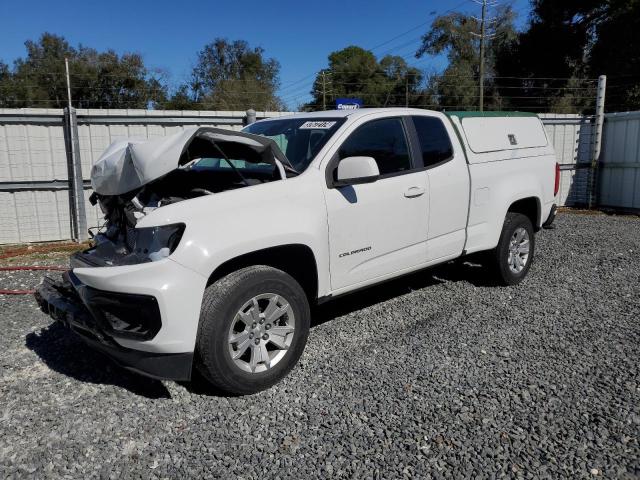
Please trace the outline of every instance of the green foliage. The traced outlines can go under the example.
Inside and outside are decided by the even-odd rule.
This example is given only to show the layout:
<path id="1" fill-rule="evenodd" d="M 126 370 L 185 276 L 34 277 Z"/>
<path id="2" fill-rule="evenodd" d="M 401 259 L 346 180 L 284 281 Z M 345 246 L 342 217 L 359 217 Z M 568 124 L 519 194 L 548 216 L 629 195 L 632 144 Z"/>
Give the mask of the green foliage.
<path id="1" fill-rule="evenodd" d="M 501 82 L 499 90 L 506 95 L 517 97 L 520 108 L 538 111 L 555 111 L 561 113 L 576 113 L 584 110 L 590 102 L 592 105 L 595 92 L 587 90 L 591 83 L 580 80 L 586 76 L 582 62 L 588 33 L 584 25 L 575 22 L 574 13 L 576 2 L 558 1 L 551 2 L 536 0 L 532 2 L 532 12 L 528 27 L 499 52 L 496 67 L 499 76 L 514 77 Z M 573 3 L 574 7 L 568 8 L 569 3 Z"/>
<path id="2" fill-rule="evenodd" d="M 422 74 L 418 69 L 409 66 L 402 57 L 386 55 L 379 62 L 372 52 L 356 46 L 350 46 L 341 50 L 333 52 L 328 57 L 330 67 L 318 73 L 313 84 L 311 93 L 313 100 L 303 108 L 310 110 L 321 110 L 325 103 L 327 109 L 334 108 L 335 98 L 362 98 L 365 107 L 405 106 L 407 101 L 410 105 L 416 105 L 422 101 L 422 93 L 420 88 L 423 78 Z"/>
<path id="3" fill-rule="evenodd" d="M 161 103 L 160 107 L 165 110 L 189 110 L 196 109 L 195 103 L 189 90 L 188 85 L 183 84 L 168 98 Z"/>
<path id="4" fill-rule="evenodd" d="M 12 98 L 13 93 L 11 73 L 9 69 L 8 65 L 1 61 L 0 62 L 0 107 L 3 106 L 7 107 L 10 102 L 6 102 L 6 99 Z M 3 98 L 5 100 L 3 103 Z"/>
<path id="5" fill-rule="evenodd" d="M 591 48 L 588 63 L 589 72 L 593 76 L 604 74 L 609 75 L 606 101 L 607 109 L 611 111 L 634 110 L 640 110 L 640 0 L 609 0 L 604 7 L 602 12 L 596 11 L 597 16 L 591 20 L 596 39 Z"/>
<path id="6" fill-rule="evenodd" d="M 231 42 L 225 39 L 217 38 L 202 49 L 198 54 L 197 63 L 193 70 L 190 84 L 191 98 L 197 108 L 213 110 L 242 110 L 251 108 L 269 110 L 282 110 L 282 103 L 276 95 L 280 65 L 274 58 L 264 58 L 263 48 L 251 48 L 246 41 L 238 40 Z M 182 86 L 172 98 L 171 102 L 187 100 L 187 87 Z"/>
<path id="7" fill-rule="evenodd" d="M 516 32 L 513 24 L 515 15 L 511 7 L 499 7 L 490 13 L 485 56 L 484 108 L 488 110 L 516 109 L 533 111 L 590 112 L 594 106 L 597 75 L 608 75 L 607 110 L 612 111 L 640 109 L 640 0 L 531 0 L 531 12 L 528 24 L 522 32 Z M 88 108 L 141 108 L 235 110 L 279 110 L 285 107 L 277 94 L 280 64 L 243 40 L 230 41 L 218 37 L 201 49 L 188 82 L 181 85 L 169 95 L 165 77 L 161 72 L 148 69 L 138 53 L 117 54 L 111 50 L 100 52 L 84 46 L 73 47 L 61 36 L 45 33 L 37 40 L 25 42 L 27 54 L 10 66 L 0 61 L 0 108 L 30 107 L 59 108 L 67 105 L 64 59 L 69 58 L 73 106 Z M 388 55 L 378 59 L 371 51 L 352 45 L 328 55 L 328 67 L 317 74 L 311 90 L 312 100 L 304 109 L 332 108 L 337 97 L 355 97 L 363 99 L 365 106 L 375 107 L 411 105 L 439 109 L 476 109 L 479 102 L 479 20 L 463 13 L 451 13 L 436 18 L 416 53 L 416 57 L 446 55 L 449 65 L 441 72 L 427 77 L 401 57 Z"/>
<path id="8" fill-rule="evenodd" d="M 141 108 L 235 110 L 252 108 L 275 110 L 282 109 L 282 103 L 275 94 L 278 84 L 279 63 L 273 59 L 265 59 L 261 48 L 251 49 L 246 42 L 217 39 L 200 50 L 190 83 L 181 85 L 169 96 L 164 75 L 146 67 L 140 54 L 130 53 L 119 55 L 111 50 L 101 52 L 82 46 L 74 48 L 61 36 L 45 33 L 37 41 L 26 41 L 27 55 L 15 61 L 12 69 L 0 61 L 0 107 L 9 108 L 31 107 L 58 108 L 67 106 L 67 91 L 64 59 L 68 57 L 69 61 L 73 106 L 80 108 Z"/>
<path id="9" fill-rule="evenodd" d="M 45 32 L 37 42 L 26 41 L 27 57 L 16 60 L 11 70 L 4 64 L 0 65 L 0 106 L 7 108 L 29 107 L 60 108 L 67 105 L 67 92 L 64 59 L 68 57 L 72 87 L 73 106 L 83 108 L 146 108 L 164 99 L 165 89 L 158 78 L 145 67 L 140 54 L 125 54 L 121 56 L 112 51 L 101 52 L 82 46 L 78 48 L 71 47 L 63 37 Z"/>
<path id="10" fill-rule="evenodd" d="M 603 74 L 609 77 L 605 106 L 610 111 L 640 109 L 640 53 L 640 0 L 533 0 L 529 25 L 513 42 L 500 52 L 496 65 L 497 73 L 502 76 L 524 77 L 524 79 L 502 82 L 501 92 L 522 97 L 521 103 L 527 107 L 539 111 L 556 111 L 562 113 L 591 112 L 595 104 L 595 78 Z M 535 77 L 544 77 L 544 80 L 527 80 Z"/>

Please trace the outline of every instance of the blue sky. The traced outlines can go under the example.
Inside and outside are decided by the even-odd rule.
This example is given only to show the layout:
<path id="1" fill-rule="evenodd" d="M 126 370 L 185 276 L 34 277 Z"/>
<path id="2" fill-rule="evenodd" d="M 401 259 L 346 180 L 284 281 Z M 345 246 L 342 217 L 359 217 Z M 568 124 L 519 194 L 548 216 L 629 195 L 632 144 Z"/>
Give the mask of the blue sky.
<path id="1" fill-rule="evenodd" d="M 479 14 L 480 7 L 471 0 L 327 0 L 320 2 L 282 0 L 278 1 L 180 1 L 155 0 L 127 1 L 113 0 L 98 2 L 90 0 L 70 0 L 59 2 L 40 0 L 18 1 L 3 0 L 0 4 L 0 60 L 10 64 L 18 57 L 25 55 L 24 40 L 37 38 L 45 31 L 62 35 L 74 46 L 81 44 L 101 50 L 113 49 L 119 53 L 138 52 L 142 54 L 148 67 L 165 69 L 173 86 L 187 79 L 199 49 L 216 37 L 247 40 L 251 45 L 264 47 L 266 55 L 277 59 L 281 64 L 281 95 L 291 107 L 307 99 L 313 73 L 326 66 L 328 53 L 352 44 L 372 48 L 434 18 L 439 14 L 451 9 Z M 411 56 L 419 43 L 419 36 L 427 30 L 427 24 L 373 50 L 379 56 L 389 53 L 404 56 L 412 63 L 429 70 L 439 70 L 446 64 L 443 58 L 415 59 Z M 508 0 L 519 14 L 518 25 L 526 20 L 529 0 Z"/>

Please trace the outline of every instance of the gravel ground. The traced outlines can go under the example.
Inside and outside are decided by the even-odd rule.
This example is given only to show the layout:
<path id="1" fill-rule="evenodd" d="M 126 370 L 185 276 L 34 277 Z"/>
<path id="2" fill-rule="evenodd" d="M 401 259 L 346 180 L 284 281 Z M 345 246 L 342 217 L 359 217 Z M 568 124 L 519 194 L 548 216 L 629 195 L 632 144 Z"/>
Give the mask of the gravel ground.
<path id="1" fill-rule="evenodd" d="M 507 288 L 489 286 L 481 268 L 467 263 L 452 264 L 423 272 L 326 305 L 313 314 L 316 322 L 301 362 L 282 383 L 263 393 L 247 397 L 219 397 L 191 385 L 151 380 L 122 370 L 84 346 L 73 334 L 50 322 L 30 297 L 0 297 L 0 477 L 146 478 L 150 477 L 299 478 L 310 477 L 393 478 L 414 476 L 424 478 L 499 477 L 640 478 L 640 254 L 640 218 L 561 213 L 555 230 L 539 233 L 536 261 L 522 286 Z M 0 273 L 0 289 L 36 285 L 41 272 Z"/>

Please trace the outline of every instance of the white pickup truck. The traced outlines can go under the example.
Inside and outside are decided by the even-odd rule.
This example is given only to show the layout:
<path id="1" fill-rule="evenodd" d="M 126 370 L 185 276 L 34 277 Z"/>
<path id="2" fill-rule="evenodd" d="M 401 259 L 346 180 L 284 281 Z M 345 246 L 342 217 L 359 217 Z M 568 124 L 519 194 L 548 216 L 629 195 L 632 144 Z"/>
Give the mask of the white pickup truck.
<path id="1" fill-rule="evenodd" d="M 300 358 L 309 332 L 311 305 L 423 268 L 482 251 L 489 271 L 499 284 L 514 285 L 525 277 L 533 261 L 535 232 L 553 221 L 560 174 L 554 154 L 541 121 L 535 115 L 519 113 L 437 112 L 416 109 L 392 108 L 307 113 L 259 121 L 238 132 L 206 127 L 186 129 L 172 136 L 115 142 L 92 167 L 93 202 L 99 204 L 105 215 L 105 226 L 95 235 L 93 247 L 71 257 L 71 267 L 60 282 L 45 278 L 35 293 L 42 309 L 127 368 L 157 378 L 189 380 L 194 368 L 217 388 L 244 395 L 264 389 L 282 379 Z"/>

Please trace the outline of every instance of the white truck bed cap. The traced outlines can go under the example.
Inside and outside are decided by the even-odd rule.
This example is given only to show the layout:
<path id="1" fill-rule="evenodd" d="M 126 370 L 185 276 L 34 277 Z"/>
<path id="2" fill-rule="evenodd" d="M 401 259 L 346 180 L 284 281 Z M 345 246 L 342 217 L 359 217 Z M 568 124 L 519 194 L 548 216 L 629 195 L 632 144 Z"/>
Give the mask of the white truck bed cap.
<path id="1" fill-rule="evenodd" d="M 478 163 L 482 157 L 486 161 L 487 157 L 481 154 L 497 152 L 518 156 L 527 156 L 534 153 L 533 151 L 527 153 L 523 152 L 528 149 L 545 149 L 549 144 L 542 121 L 535 114 L 520 112 L 447 112 L 459 129 L 469 149 L 469 162 Z"/>

